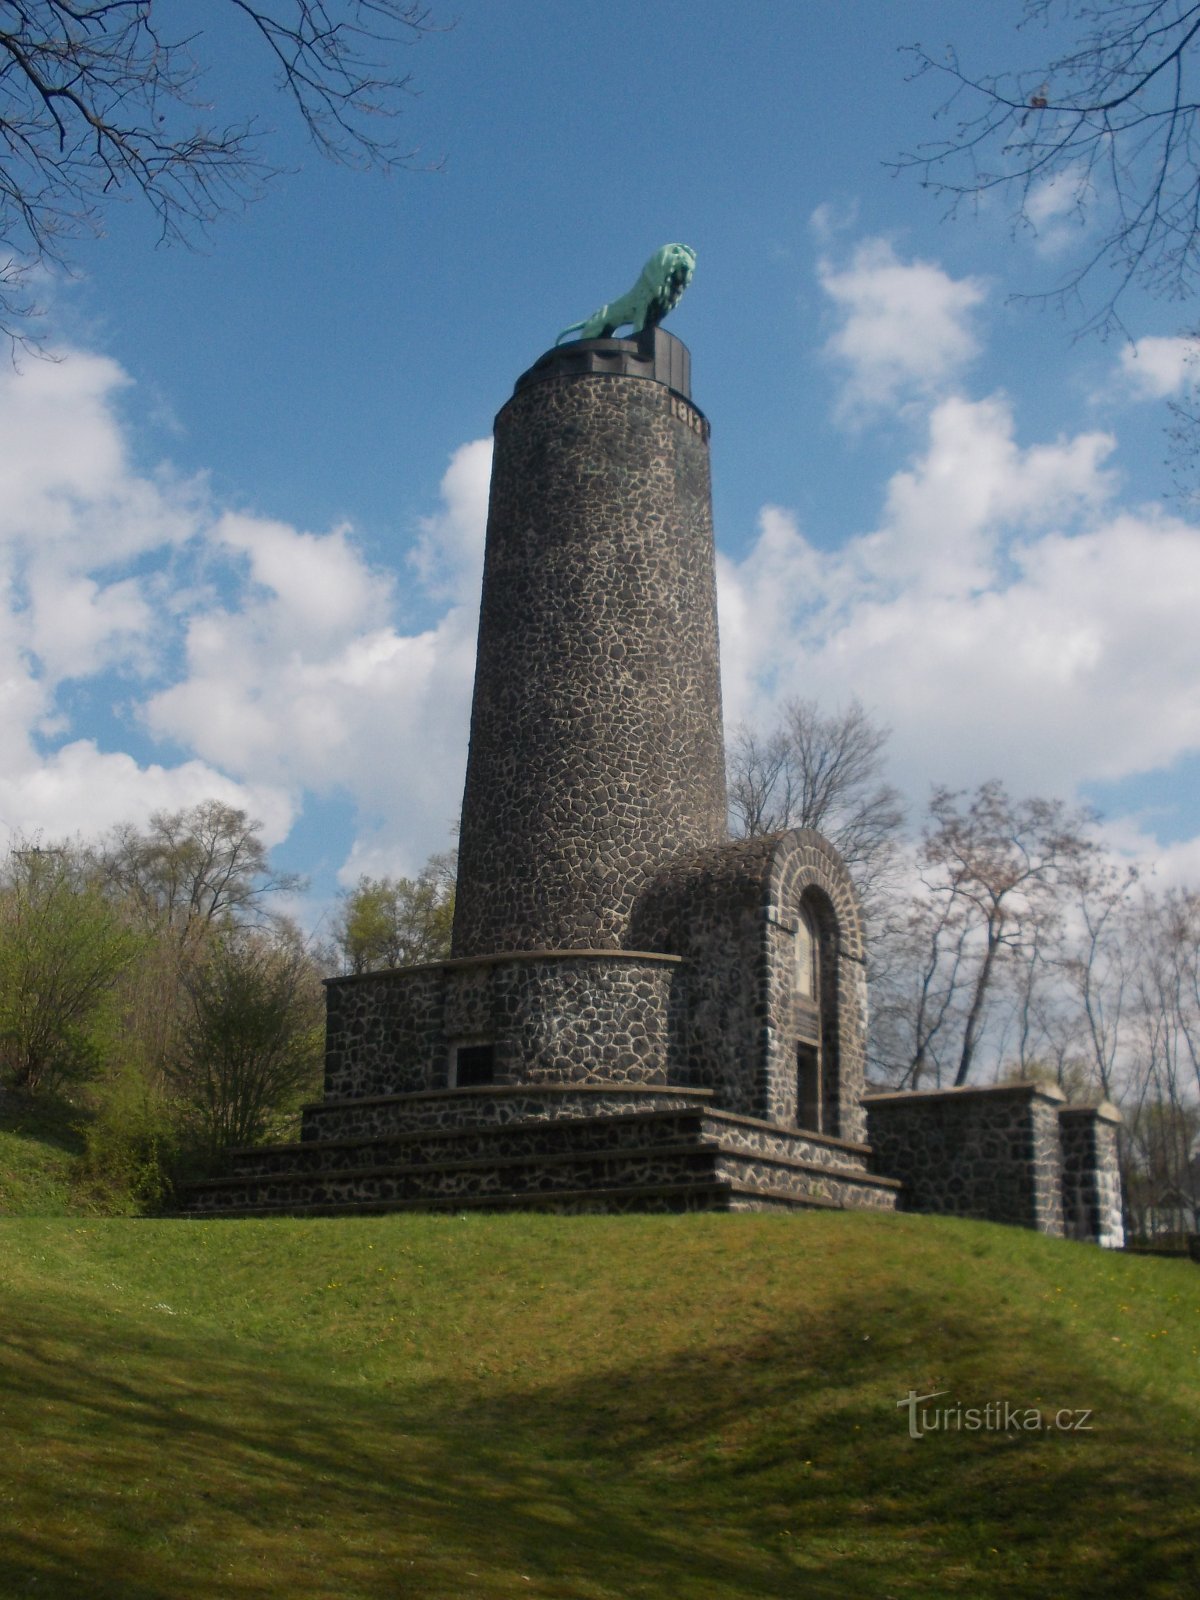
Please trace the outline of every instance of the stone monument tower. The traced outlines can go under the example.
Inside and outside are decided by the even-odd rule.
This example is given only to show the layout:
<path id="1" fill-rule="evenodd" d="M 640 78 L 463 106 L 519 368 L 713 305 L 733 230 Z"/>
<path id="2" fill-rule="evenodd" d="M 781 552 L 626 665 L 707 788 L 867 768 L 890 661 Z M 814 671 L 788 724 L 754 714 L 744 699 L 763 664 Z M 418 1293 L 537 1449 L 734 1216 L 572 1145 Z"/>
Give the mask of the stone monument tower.
<path id="1" fill-rule="evenodd" d="M 574 327 L 581 339 L 552 348 L 523 375 L 497 417 L 452 950 L 443 961 L 329 980 L 324 1101 L 305 1109 L 301 1144 L 233 1153 L 234 1176 L 192 1187 L 190 1210 L 229 1213 L 535 1206 L 560 1210 L 894 1207 L 902 1182 L 873 1168 L 864 1101 L 866 978 L 859 904 L 845 865 L 827 841 L 805 829 L 730 841 L 727 831 L 707 419 L 692 401 L 688 350 L 658 325 L 690 279 L 694 253 L 672 244 L 652 256 L 633 292 Z M 888 1147 L 888 1164 L 927 1205 L 1096 1237 L 1107 1212 L 1105 1125 L 1088 1116 L 1063 1141 L 1056 1111 L 992 1096 L 978 1105 L 958 1092 L 953 1111 L 914 1096 L 874 1097 L 872 1126 Z M 1010 1143 L 1035 1125 L 1037 1156 L 997 1171 L 981 1155 L 1000 1117 Z M 963 1119 L 961 1174 L 943 1150 L 948 1115 Z"/>
<path id="2" fill-rule="evenodd" d="M 525 374 L 496 422 L 473 711 L 461 828 L 453 955 L 464 957 L 525 950 L 619 949 L 626 943 L 633 904 L 649 876 L 679 854 L 725 839 L 726 807 L 707 422 L 690 400 L 688 351 L 672 335 L 654 326 L 633 341 L 599 340 L 557 347 Z"/>

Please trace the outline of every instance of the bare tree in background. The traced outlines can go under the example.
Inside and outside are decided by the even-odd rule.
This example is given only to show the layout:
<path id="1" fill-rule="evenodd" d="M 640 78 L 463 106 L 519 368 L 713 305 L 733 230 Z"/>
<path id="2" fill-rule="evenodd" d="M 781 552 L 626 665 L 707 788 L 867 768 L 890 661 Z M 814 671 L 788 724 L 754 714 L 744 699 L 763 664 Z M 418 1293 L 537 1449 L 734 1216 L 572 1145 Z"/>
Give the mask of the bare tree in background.
<path id="1" fill-rule="evenodd" d="M 986 1035 L 999 1058 L 1006 1050 L 1015 1028 L 1022 1065 L 1028 1065 L 1040 983 L 1055 950 L 1067 894 L 1097 851 L 1088 834 L 1091 815 L 1045 799 L 1013 800 L 999 781 L 990 781 L 970 795 L 935 788 L 918 860 L 920 888 L 911 896 L 906 915 L 892 917 L 883 941 L 888 957 L 873 988 L 872 1058 L 890 1079 L 916 1088 L 929 1078 L 961 1085 L 968 1082 Z"/>
<path id="2" fill-rule="evenodd" d="M 1092 1081 L 1105 1100 L 1115 1099 L 1135 960 L 1132 893 L 1138 877 L 1135 868 L 1121 870 L 1094 853 L 1083 853 L 1065 876 L 1066 913 L 1071 937 L 1055 958 L 1055 967 L 1063 976 L 1083 1031 L 1083 1051 Z"/>
<path id="3" fill-rule="evenodd" d="M 765 738 L 744 726 L 735 733 L 728 756 L 730 807 L 738 833 L 752 835 L 792 828 L 811 828 L 826 837 L 842 855 L 871 919 L 893 866 L 906 813 L 899 792 L 883 780 L 884 752 L 891 731 L 874 722 L 856 699 L 846 709 L 826 714 L 814 701 L 798 699 L 786 704 L 782 725 Z"/>
<path id="4" fill-rule="evenodd" d="M 155 812 L 144 831 L 130 824 L 118 826 L 106 841 L 92 851 L 97 869 L 106 881 L 137 905 L 151 926 L 169 929 L 181 943 L 206 930 L 233 922 L 270 921 L 268 902 L 270 895 L 295 892 L 304 885 L 299 875 L 273 872 L 261 836 L 262 824 L 240 809 L 211 798 L 177 812 Z"/>
<path id="5" fill-rule="evenodd" d="M 954 1069 L 963 1016 L 964 977 L 971 929 L 963 907 L 951 898 L 936 900 L 926 893 L 913 895 L 906 906 L 895 907 L 872 945 L 868 1052 L 872 1068 L 884 1082 L 914 1090 L 941 1083 Z"/>
<path id="6" fill-rule="evenodd" d="M 901 156 L 895 167 L 918 170 L 925 185 L 948 200 L 951 215 L 997 192 L 1011 200 L 1016 223 L 1036 233 L 1050 215 L 1097 223 L 1094 233 L 1080 229 L 1081 249 L 1062 282 L 1045 298 L 1082 303 L 1083 284 L 1101 272 L 1108 274 L 1099 302 L 1085 317 L 1085 327 L 1107 331 L 1120 328 L 1119 303 L 1134 283 L 1166 299 L 1186 299 L 1195 292 L 1200 266 L 1200 7 L 1189 0 L 1025 0 L 1018 25 L 1029 65 L 997 71 L 967 65 L 952 45 L 935 54 L 916 44 L 908 49 L 916 77 L 931 76 L 945 82 L 949 94 L 936 115 L 950 124 L 948 134 Z M 1074 35 L 1065 49 L 1047 48 L 1046 32 L 1061 21 Z"/>
<path id="7" fill-rule="evenodd" d="M 274 170 L 263 153 L 261 124 L 253 117 L 228 120 L 202 97 L 205 55 L 255 51 L 324 156 L 355 166 L 389 169 L 411 165 L 415 154 L 394 128 L 411 84 L 400 51 L 433 30 L 425 5 L 395 0 L 208 0 L 218 37 L 202 27 L 184 35 L 166 0 L 23 0 L 0 5 L 0 331 L 21 340 L 33 308 L 26 291 L 30 271 L 40 263 L 62 264 L 69 240 L 99 227 L 108 204 L 129 194 L 145 201 L 157 218 L 163 240 L 190 239 L 222 213 L 247 201 Z"/>
<path id="8" fill-rule="evenodd" d="M 1185 1201 L 1194 1225 L 1200 1214 L 1200 892 L 1177 888 L 1164 894 L 1143 896 L 1132 925 L 1135 942 L 1133 972 L 1133 1048 L 1127 1053 L 1121 1102 L 1125 1118 L 1126 1185 L 1140 1232 L 1162 1205 Z"/>

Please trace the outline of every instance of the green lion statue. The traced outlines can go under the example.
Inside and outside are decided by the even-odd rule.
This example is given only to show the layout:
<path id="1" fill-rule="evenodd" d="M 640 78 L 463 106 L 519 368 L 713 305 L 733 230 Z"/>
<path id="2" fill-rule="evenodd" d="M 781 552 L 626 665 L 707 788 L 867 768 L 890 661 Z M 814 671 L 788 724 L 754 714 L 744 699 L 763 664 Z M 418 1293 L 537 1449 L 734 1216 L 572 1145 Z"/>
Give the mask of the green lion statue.
<path id="1" fill-rule="evenodd" d="M 588 318 L 561 330 L 555 342 L 557 346 L 569 334 L 578 332 L 583 340 L 611 337 L 617 328 L 630 324 L 634 334 L 659 323 L 678 303 L 692 278 L 696 259 L 695 252 L 686 245 L 671 243 L 663 246 L 652 255 L 644 267 L 634 288 L 614 302 L 602 306 Z"/>

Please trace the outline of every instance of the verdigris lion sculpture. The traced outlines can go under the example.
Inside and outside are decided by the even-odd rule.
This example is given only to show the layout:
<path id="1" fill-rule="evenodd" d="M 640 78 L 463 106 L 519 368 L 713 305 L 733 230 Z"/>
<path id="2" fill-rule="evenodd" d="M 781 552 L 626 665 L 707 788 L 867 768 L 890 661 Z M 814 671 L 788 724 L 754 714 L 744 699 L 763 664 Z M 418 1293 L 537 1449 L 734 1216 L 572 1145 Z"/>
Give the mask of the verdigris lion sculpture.
<path id="1" fill-rule="evenodd" d="M 557 336 L 556 345 L 571 333 L 578 332 L 581 339 L 608 338 L 620 327 L 630 323 L 635 334 L 660 322 L 678 303 L 692 278 L 696 259 L 695 252 L 686 245 L 671 242 L 657 250 L 646 263 L 634 288 L 614 302 L 602 306 L 587 319 L 563 329 Z"/>

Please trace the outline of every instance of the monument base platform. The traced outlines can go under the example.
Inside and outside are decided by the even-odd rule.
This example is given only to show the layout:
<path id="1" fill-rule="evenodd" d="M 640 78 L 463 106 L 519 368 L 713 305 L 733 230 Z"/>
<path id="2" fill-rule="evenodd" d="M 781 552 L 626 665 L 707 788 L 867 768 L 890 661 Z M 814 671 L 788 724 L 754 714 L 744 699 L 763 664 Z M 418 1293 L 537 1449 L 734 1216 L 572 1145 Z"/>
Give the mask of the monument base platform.
<path id="1" fill-rule="evenodd" d="M 306 1109 L 301 1142 L 230 1151 L 230 1175 L 189 1185 L 182 1214 L 196 1217 L 355 1214 L 413 1210 L 545 1210 L 565 1213 L 820 1208 L 895 1210 L 899 1183 L 870 1172 L 868 1147 L 717 1110 L 708 1092 L 667 1088 L 488 1087 L 326 1102 Z"/>

